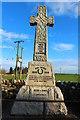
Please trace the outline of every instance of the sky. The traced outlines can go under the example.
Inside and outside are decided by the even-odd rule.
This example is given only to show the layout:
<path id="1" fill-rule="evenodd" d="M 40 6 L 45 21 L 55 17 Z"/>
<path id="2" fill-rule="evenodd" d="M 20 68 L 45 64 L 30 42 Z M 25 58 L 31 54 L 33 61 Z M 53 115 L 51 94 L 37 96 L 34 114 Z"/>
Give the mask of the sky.
<path id="1" fill-rule="evenodd" d="M 2 66 L 2 68 L 5 68 L 8 72 L 11 65 L 14 68 L 16 64 L 16 58 L 17 46 L 17 42 L 15 45 L 14 41 L 19 40 L 24 40 L 24 43 L 20 43 L 19 56 L 21 55 L 21 47 L 23 47 L 23 67 L 28 67 L 28 62 L 32 61 L 33 59 L 34 46 L 35 36 L 35 32 L 36 26 L 30 26 L 29 20 L 30 22 L 30 16 L 37 16 L 37 9 L 39 5 L 43 5 L 47 6 L 47 16 L 54 16 L 54 26 L 52 27 L 47 26 L 48 50 L 48 61 L 53 63 L 54 72 L 57 73 L 61 72 L 62 73 L 78 73 L 78 3 L 76 2 L 2 2 L 2 26 L 0 29 L 0 50 L 2 53 L 2 57 L 0 58 L 0 62 Z"/>

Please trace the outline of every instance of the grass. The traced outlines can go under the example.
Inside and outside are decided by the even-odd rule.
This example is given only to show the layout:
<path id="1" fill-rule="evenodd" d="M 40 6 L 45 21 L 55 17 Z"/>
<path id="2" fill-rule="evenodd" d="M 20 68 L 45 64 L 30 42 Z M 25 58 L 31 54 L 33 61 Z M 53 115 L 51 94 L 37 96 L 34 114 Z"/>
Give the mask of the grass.
<path id="1" fill-rule="evenodd" d="M 67 81 L 70 82 L 68 81 L 76 82 L 80 82 L 80 78 L 78 74 L 55 74 L 55 77 L 56 81 Z"/>
<path id="2" fill-rule="evenodd" d="M 69 81 L 76 82 L 80 82 L 80 78 L 78 74 L 55 74 L 55 77 L 56 81 Z M 15 79 L 15 75 L 13 74 L 14 75 L 6 74 L 1 76 L 3 77 L 1 78 L 5 79 L 9 79 L 7 80 L 13 79 L 14 80 Z M 22 75 L 22 80 L 25 80 L 26 79 L 26 75 Z M 19 79 L 19 76 L 16 78 Z"/>
<path id="3" fill-rule="evenodd" d="M 2 75 L 2 79 L 6 80 L 5 79 L 11 80 L 10 79 L 16 80 L 15 79 L 15 75 L 14 74 L 10 75 L 12 74 L 4 74 L 6 75 Z M 24 80 L 26 79 L 26 75 L 22 75 L 21 79 L 22 77 L 22 80 Z M 19 75 L 18 74 L 17 79 L 19 79 Z"/>

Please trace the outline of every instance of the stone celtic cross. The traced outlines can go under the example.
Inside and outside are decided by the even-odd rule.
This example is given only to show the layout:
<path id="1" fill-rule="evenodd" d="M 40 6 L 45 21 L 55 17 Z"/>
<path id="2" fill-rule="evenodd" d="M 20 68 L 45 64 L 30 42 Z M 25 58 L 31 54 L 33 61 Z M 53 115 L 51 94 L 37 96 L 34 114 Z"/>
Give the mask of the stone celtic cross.
<path id="1" fill-rule="evenodd" d="M 47 11 L 46 6 L 39 6 L 38 9 L 38 14 L 35 18 L 35 16 L 31 16 L 30 19 L 30 24 L 31 26 L 36 25 L 35 41 L 34 52 L 34 56 L 33 60 L 36 61 L 47 61 L 47 26 L 53 26 L 54 24 L 54 17 L 47 17 Z"/>

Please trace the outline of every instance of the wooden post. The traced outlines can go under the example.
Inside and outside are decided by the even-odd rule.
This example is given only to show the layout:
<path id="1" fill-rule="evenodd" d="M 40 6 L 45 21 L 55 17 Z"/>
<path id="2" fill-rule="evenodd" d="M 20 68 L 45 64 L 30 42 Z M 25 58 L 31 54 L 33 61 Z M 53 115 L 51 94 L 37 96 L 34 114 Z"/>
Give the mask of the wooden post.
<path id="1" fill-rule="evenodd" d="M 19 46 L 19 40 L 18 42 L 17 51 L 17 55 L 16 66 L 16 70 L 15 79 L 17 79 L 17 70 L 18 62 L 18 58 Z"/>
<path id="2" fill-rule="evenodd" d="M 20 79 L 21 81 L 22 71 L 22 58 L 23 52 L 23 48 L 21 48 L 21 57 L 20 68 Z"/>
<path id="3" fill-rule="evenodd" d="M 13 42 L 15 43 L 18 42 L 17 51 L 17 56 L 16 65 L 15 78 L 17 81 L 17 70 L 19 58 L 18 54 L 19 52 L 19 43 L 21 42 L 25 42 L 22 40 L 18 41 Z M 23 51 L 23 50 L 22 49 L 22 51 Z"/>

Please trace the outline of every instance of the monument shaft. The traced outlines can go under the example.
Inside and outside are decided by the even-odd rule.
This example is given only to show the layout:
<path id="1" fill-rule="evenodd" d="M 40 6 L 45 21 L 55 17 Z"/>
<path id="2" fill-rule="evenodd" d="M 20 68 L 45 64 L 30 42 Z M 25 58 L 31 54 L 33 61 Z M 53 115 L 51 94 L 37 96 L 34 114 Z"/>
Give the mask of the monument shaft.
<path id="1" fill-rule="evenodd" d="M 39 6 L 38 9 L 38 16 L 37 17 L 33 16 L 30 17 L 30 25 L 33 25 L 31 26 L 36 25 L 35 41 L 34 53 L 34 57 L 33 60 L 36 61 L 47 61 L 47 26 L 53 26 L 54 24 L 54 18 L 52 17 L 47 17 L 47 11 L 46 6 Z"/>

